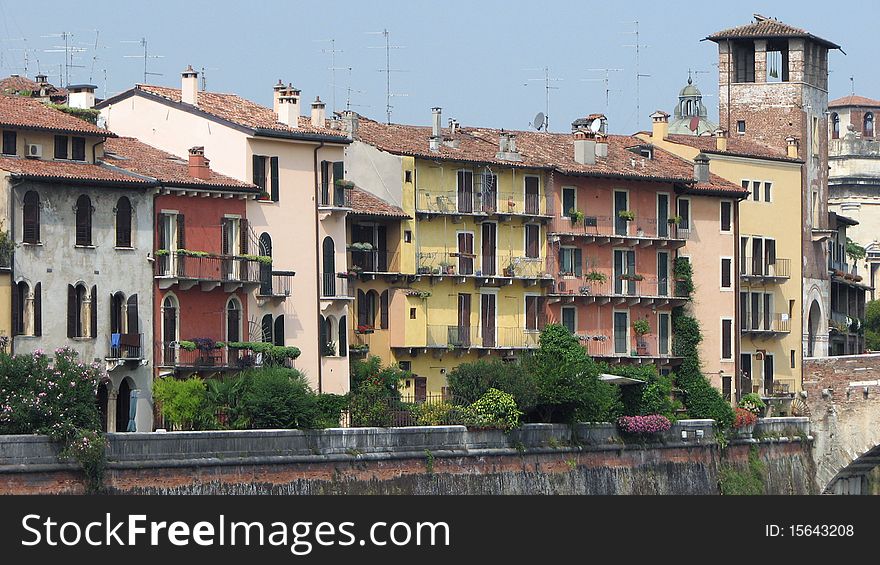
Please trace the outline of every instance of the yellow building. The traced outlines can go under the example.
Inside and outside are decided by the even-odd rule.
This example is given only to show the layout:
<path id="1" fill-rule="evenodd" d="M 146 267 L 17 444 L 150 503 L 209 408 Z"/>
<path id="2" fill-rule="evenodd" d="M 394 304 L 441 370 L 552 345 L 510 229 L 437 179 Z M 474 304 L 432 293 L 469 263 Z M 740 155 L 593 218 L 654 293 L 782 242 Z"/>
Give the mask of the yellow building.
<path id="1" fill-rule="evenodd" d="M 358 204 L 347 221 L 350 261 L 356 277 L 356 320 L 351 338 L 351 351 L 380 356 L 385 363 L 395 362 L 413 372 L 414 381 L 404 383 L 404 394 L 418 398 L 444 392 L 447 372 L 461 363 L 488 357 L 509 357 L 520 351 L 537 347 L 542 287 L 551 281 L 546 262 L 546 223 L 551 219 L 543 166 L 517 151 L 515 135 L 491 130 L 440 126 L 440 108 L 434 108 L 433 127 L 385 125 L 350 114 L 345 118 L 351 125 L 353 141 L 345 150 L 346 176 L 355 182 Z"/>
<path id="2" fill-rule="evenodd" d="M 740 339 L 735 343 L 740 379 L 734 379 L 735 398 L 752 391 L 766 397 L 785 399 L 801 389 L 802 328 L 801 207 L 801 159 L 766 146 L 738 138 L 728 139 L 726 133 L 719 131 L 713 136 L 669 135 L 663 112 L 654 113 L 654 131 L 638 135 L 659 147 L 692 161 L 700 154 L 709 159 L 710 171 L 731 182 L 748 189 L 750 195 L 738 204 L 738 220 L 732 224 L 740 246 L 733 260 L 738 297 L 737 316 Z M 779 411 L 787 412 L 784 402 Z"/>

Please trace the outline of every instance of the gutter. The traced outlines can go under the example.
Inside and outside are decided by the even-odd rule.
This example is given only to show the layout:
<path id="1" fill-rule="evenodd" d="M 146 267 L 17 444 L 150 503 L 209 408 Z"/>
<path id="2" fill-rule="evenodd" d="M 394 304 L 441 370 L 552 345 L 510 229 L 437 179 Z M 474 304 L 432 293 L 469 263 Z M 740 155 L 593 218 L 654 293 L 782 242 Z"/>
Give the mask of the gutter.
<path id="1" fill-rule="evenodd" d="M 316 248 L 315 262 L 316 272 L 316 277 L 318 286 L 315 295 L 317 315 L 318 315 L 314 321 L 317 325 L 318 332 L 316 334 L 319 338 L 321 334 L 321 308 L 322 276 L 320 266 L 320 258 L 322 247 L 319 238 L 319 218 L 318 207 L 320 200 L 320 187 L 318 165 L 318 151 L 325 146 L 324 140 L 320 140 L 319 145 L 314 148 L 313 155 L 314 187 L 315 204 L 313 213 L 314 219 L 314 228 Z M 322 344 L 318 343 L 318 394 L 322 394 Z"/>

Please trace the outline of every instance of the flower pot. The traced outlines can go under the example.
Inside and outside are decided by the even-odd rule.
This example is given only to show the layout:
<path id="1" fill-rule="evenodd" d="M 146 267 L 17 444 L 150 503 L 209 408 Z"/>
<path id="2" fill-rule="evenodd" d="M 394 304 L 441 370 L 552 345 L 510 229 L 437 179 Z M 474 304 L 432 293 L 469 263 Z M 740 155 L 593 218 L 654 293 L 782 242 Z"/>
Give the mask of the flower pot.
<path id="1" fill-rule="evenodd" d="M 751 439 L 756 423 L 752 423 L 754 424 L 746 425 L 737 429 L 736 432 L 737 437 L 743 439 Z"/>

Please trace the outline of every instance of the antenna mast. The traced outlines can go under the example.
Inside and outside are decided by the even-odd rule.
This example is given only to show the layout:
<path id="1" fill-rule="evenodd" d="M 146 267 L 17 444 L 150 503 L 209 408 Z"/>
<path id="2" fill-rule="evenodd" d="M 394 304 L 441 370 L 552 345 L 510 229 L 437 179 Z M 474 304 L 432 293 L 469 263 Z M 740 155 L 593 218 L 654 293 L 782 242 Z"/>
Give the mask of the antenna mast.
<path id="1" fill-rule="evenodd" d="M 625 45 L 623 46 L 628 47 L 635 48 L 636 56 L 636 124 L 640 118 L 640 79 L 650 77 L 650 74 L 642 74 L 640 71 L 640 55 L 641 49 L 650 47 L 651 46 L 641 44 L 640 37 L 639 21 L 635 21 L 635 32 L 623 32 L 625 33 L 635 35 L 635 44 Z"/>
<path id="2" fill-rule="evenodd" d="M 612 91 L 610 88 L 610 72 L 621 72 L 624 70 L 620 68 L 593 68 L 585 70 L 588 72 L 604 72 L 604 78 L 600 78 L 580 79 L 583 81 L 601 81 L 604 83 L 605 97 L 605 115 L 608 116 L 610 111 L 610 94 Z M 619 92 L 619 90 L 615 90 L 615 92 Z"/>
<path id="3" fill-rule="evenodd" d="M 144 62 L 143 77 L 143 82 L 148 83 L 148 76 L 161 76 L 163 73 L 149 72 L 148 69 L 148 59 L 154 59 L 163 58 L 165 55 L 150 55 L 148 52 L 148 43 L 146 38 L 142 37 L 139 41 L 122 41 L 122 43 L 137 43 L 141 45 L 143 49 L 143 54 L 139 55 L 124 55 L 123 58 L 143 58 Z"/>
<path id="4" fill-rule="evenodd" d="M 84 52 L 84 48 L 72 46 L 70 42 L 74 36 L 72 33 L 64 31 L 59 34 L 46 35 L 41 37 L 58 37 L 64 40 L 64 45 L 55 46 L 51 49 L 44 50 L 44 52 L 51 53 L 55 52 L 64 53 L 64 57 L 63 70 L 59 68 L 60 80 L 64 82 L 62 86 L 70 85 L 69 70 L 71 67 L 80 68 L 84 68 L 84 65 L 77 65 L 73 64 L 73 54 Z"/>
<path id="5" fill-rule="evenodd" d="M 543 81 L 545 90 L 545 113 L 544 130 L 545 132 L 549 131 L 550 99 L 551 90 L 559 90 L 558 86 L 552 86 L 552 83 L 564 80 L 560 78 L 551 77 L 551 73 L 549 67 L 544 67 L 541 69 L 524 69 L 530 71 L 541 71 L 545 74 L 543 78 L 532 78 L 527 80 L 531 82 L 536 81 Z M 524 86 L 528 86 L 527 82 Z"/>
<path id="6" fill-rule="evenodd" d="M 334 113 L 337 109 L 336 98 L 337 85 L 336 78 L 336 70 L 346 70 L 346 67 L 336 67 L 335 58 L 337 53 L 345 52 L 342 50 L 337 50 L 335 47 L 335 38 L 329 38 L 331 39 L 319 40 L 315 41 L 329 42 L 331 46 L 330 49 L 322 49 L 321 52 L 330 55 L 331 61 L 331 66 L 327 69 L 331 71 L 331 106 Z"/>
<path id="7" fill-rule="evenodd" d="M 384 47 L 380 46 L 372 46 L 369 48 L 374 48 L 385 49 L 386 55 L 385 68 L 378 71 L 386 73 L 386 107 L 387 123 L 392 124 L 392 112 L 391 97 L 406 97 L 407 94 L 394 93 L 391 89 L 391 72 L 406 72 L 401 70 L 391 68 L 390 59 L 390 53 L 392 49 L 401 49 L 405 47 L 397 45 L 391 45 L 390 40 L 390 33 L 387 28 L 380 32 L 369 32 L 367 33 L 382 35 L 385 39 L 385 43 Z"/>

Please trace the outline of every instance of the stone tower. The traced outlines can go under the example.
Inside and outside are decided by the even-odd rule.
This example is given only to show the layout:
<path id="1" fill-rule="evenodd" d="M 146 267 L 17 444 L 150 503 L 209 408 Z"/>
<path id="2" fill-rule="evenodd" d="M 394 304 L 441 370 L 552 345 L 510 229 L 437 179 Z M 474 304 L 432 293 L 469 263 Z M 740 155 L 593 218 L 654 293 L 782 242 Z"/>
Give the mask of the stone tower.
<path id="1" fill-rule="evenodd" d="M 802 214 L 804 356 L 826 356 L 828 347 L 828 319 L 830 315 L 830 282 L 827 266 L 827 242 L 831 235 L 828 216 L 828 142 L 827 138 L 828 78 L 828 50 L 841 47 L 794 26 L 756 14 L 752 23 L 718 32 L 706 38 L 716 43 L 719 49 L 719 123 L 734 137 L 774 148 L 803 162 L 800 209 Z"/>

